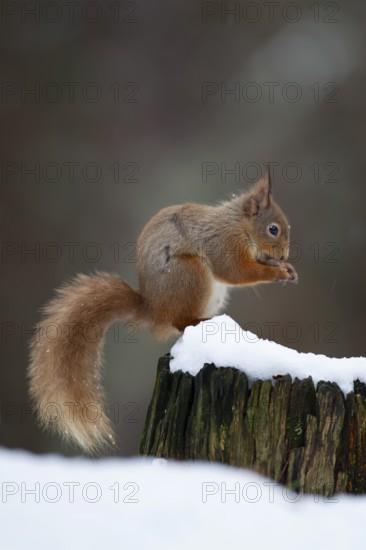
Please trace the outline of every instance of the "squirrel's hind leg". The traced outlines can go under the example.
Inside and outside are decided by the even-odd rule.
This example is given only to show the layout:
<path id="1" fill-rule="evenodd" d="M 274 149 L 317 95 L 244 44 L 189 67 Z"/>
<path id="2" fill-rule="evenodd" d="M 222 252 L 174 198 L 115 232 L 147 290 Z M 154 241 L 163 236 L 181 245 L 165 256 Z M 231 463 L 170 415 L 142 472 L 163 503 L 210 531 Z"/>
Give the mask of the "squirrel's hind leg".
<path id="1" fill-rule="evenodd" d="M 159 287 L 153 296 L 145 297 L 147 301 L 152 320 L 152 332 L 160 339 L 182 331 L 187 326 L 195 324 L 208 317 L 205 313 L 212 294 L 212 276 L 207 265 L 197 256 L 183 254 L 172 257 L 169 265 L 165 271 L 161 274 Z"/>

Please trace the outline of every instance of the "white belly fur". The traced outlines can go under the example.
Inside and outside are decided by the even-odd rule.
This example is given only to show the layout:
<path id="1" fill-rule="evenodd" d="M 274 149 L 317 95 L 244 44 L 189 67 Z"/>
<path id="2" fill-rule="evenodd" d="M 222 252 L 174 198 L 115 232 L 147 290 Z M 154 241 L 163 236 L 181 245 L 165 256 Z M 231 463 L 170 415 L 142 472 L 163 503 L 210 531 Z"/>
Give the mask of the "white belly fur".
<path id="1" fill-rule="evenodd" d="M 211 294 L 210 298 L 202 315 L 203 318 L 210 318 L 219 313 L 221 309 L 225 304 L 227 297 L 228 291 L 228 287 L 226 284 L 216 281 L 214 278 L 212 282 L 212 287 Z"/>

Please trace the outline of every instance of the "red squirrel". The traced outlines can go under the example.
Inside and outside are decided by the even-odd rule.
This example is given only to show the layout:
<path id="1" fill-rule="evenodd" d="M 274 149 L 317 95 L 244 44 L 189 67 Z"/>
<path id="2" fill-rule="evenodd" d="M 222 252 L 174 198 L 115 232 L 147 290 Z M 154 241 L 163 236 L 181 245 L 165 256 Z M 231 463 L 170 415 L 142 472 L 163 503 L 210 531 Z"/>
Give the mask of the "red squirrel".
<path id="1" fill-rule="evenodd" d="M 137 244 L 137 266 L 139 290 L 134 289 L 117 275 L 103 272 L 92 275 L 78 275 L 69 283 L 57 291 L 57 296 L 44 307 L 42 320 L 31 346 L 31 359 L 29 369 L 30 390 L 41 424 L 57 431 L 89 453 L 98 453 L 107 444 L 115 445 L 110 421 L 103 409 L 104 398 L 101 383 L 102 344 L 107 327 L 120 318 L 131 320 L 140 327 L 149 327 L 157 338 L 165 338 L 182 332 L 189 325 L 194 325 L 219 313 L 225 304 L 230 287 L 269 282 L 297 282 L 298 277 L 294 269 L 287 261 L 289 253 L 289 225 L 284 213 L 272 198 L 270 177 L 267 172 L 251 190 L 215 206 L 186 204 L 164 208 L 149 221 L 142 231 Z M 97 327 L 97 334 L 86 338 L 90 326 Z M 100 414 L 96 415 L 96 405 Z"/>

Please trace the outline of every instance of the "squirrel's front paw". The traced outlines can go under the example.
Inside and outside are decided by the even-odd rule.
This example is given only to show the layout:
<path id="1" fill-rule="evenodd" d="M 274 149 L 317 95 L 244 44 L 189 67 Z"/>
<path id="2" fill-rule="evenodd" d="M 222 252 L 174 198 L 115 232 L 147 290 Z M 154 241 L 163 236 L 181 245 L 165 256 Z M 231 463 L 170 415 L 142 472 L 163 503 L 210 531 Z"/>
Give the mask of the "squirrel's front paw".
<path id="1" fill-rule="evenodd" d="M 291 264 L 287 263 L 283 263 L 279 268 L 279 276 L 277 280 L 285 285 L 287 282 L 291 282 L 296 284 L 298 281 L 298 276 L 295 270 Z"/>

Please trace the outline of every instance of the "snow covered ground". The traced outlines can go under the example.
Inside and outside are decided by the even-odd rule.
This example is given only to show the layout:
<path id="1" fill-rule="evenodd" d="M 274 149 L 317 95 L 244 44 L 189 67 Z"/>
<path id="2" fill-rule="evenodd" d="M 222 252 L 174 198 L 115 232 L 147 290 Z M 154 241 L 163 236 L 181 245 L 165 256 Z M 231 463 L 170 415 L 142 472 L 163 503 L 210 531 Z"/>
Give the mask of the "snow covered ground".
<path id="1" fill-rule="evenodd" d="M 3 550 L 96 549 L 161 550 L 267 548 L 283 550 L 287 548 L 306 549 L 313 547 L 339 549 L 358 547 L 363 543 L 366 514 L 366 497 L 338 496 L 328 500 L 322 497 L 297 495 L 269 480 L 251 472 L 217 464 L 185 463 L 137 458 L 92 460 L 31 455 L 23 451 L 14 451 L 2 449 L 0 453 L 1 490 L 0 519 L 0 543 Z"/>
<path id="2" fill-rule="evenodd" d="M 251 382 L 256 379 L 271 379 L 273 375 L 286 374 L 302 379 L 312 376 L 315 386 L 319 380 L 336 382 L 345 394 L 353 390 L 353 381 L 357 379 L 366 383 L 366 358 L 358 357 L 339 359 L 311 353 L 300 353 L 271 341 L 260 339 L 254 334 L 244 330 L 232 319 L 226 315 L 221 315 L 199 324 L 195 327 L 191 326 L 186 328 L 184 333 L 171 350 L 173 358 L 170 364 L 171 371 L 181 370 L 189 372 L 195 376 L 205 363 L 213 363 L 217 366 L 223 367 L 227 366 L 236 368 L 245 372 Z"/>

